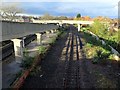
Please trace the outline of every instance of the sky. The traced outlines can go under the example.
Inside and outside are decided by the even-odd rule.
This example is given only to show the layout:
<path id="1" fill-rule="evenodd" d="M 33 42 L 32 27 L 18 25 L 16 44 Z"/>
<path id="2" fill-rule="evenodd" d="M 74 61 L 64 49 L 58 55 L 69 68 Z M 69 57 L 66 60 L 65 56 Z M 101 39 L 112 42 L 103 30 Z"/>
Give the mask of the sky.
<path id="1" fill-rule="evenodd" d="M 15 2 L 19 3 L 19 7 L 23 9 L 24 11 L 24 13 L 32 15 L 37 15 L 35 16 L 44 15 L 46 13 L 48 13 L 55 16 L 65 16 L 74 17 L 79 13 L 83 16 L 97 17 L 98 16 L 104 16 L 112 18 L 118 18 L 118 4 L 119 0 L 5 0 L 2 2 L 8 2 L 17 3 Z"/>

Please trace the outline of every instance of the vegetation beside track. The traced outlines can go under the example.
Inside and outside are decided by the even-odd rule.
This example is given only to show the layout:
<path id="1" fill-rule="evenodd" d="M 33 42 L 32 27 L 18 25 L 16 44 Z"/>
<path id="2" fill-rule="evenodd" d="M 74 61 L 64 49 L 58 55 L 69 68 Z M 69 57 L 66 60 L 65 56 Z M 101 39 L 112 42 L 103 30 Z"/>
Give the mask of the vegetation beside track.
<path id="1" fill-rule="evenodd" d="M 89 27 L 87 29 L 95 34 L 101 39 L 105 41 L 108 45 L 110 45 L 120 53 L 120 47 L 119 49 L 120 45 L 120 41 L 119 37 L 120 33 L 120 30 L 116 31 L 112 28 L 112 30 L 109 26 L 109 24 L 105 24 L 104 22 L 104 24 L 98 21 L 95 21 L 94 24 L 93 24 Z"/>
<path id="2" fill-rule="evenodd" d="M 114 60 L 114 54 L 112 54 L 111 49 L 106 45 L 102 45 L 102 42 L 98 40 L 98 41 L 93 37 L 91 37 L 93 36 L 84 31 L 83 34 L 84 34 L 83 37 L 85 39 L 84 42 L 84 48 L 83 48 L 86 54 L 86 57 L 93 60 L 91 61 L 94 63 L 102 63 L 100 62 L 105 63 L 106 63 L 108 59 L 109 60 Z"/>
<path id="3" fill-rule="evenodd" d="M 62 28 L 58 30 L 57 31 L 57 37 L 53 37 L 49 40 L 51 41 L 47 43 L 49 44 L 47 47 L 43 46 L 39 46 L 38 49 L 38 59 L 37 57 L 33 57 L 29 56 L 27 49 L 24 49 L 24 60 L 23 58 L 21 66 L 23 69 L 21 71 L 16 74 L 16 76 L 15 80 L 11 83 L 11 87 L 20 88 L 21 84 L 25 81 L 24 80 L 30 73 L 30 72 L 34 73 L 33 72 L 35 73 L 36 71 L 35 68 L 36 68 L 38 63 L 41 59 L 42 58 L 46 55 L 47 51 L 49 50 L 51 46 L 55 44 L 56 40 L 60 37 L 64 36 L 66 34 Z M 35 72 L 34 71 L 35 69 Z"/>

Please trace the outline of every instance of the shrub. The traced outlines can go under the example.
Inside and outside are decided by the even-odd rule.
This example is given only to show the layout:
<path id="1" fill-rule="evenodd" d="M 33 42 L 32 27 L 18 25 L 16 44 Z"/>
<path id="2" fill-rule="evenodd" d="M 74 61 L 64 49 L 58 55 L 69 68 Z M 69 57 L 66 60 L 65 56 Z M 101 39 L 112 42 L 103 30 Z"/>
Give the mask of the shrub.
<path id="1" fill-rule="evenodd" d="M 24 48 L 23 53 L 23 55 L 24 57 L 29 56 L 27 49 L 28 48 Z"/>
<path id="2" fill-rule="evenodd" d="M 86 46 L 88 47 L 92 47 L 93 45 L 94 44 L 87 43 Z"/>
<path id="3" fill-rule="evenodd" d="M 46 50 L 47 50 L 45 46 L 39 46 L 39 54 L 45 54 Z"/>
<path id="4" fill-rule="evenodd" d="M 102 48 L 98 48 L 96 51 L 96 53 L 92 61 L 94 64 L 100 62 L 104 62 L 105 64 L 106 59 L 109 57 L 110 53 L 110 52 Z"/>
<path id="5" fill-rule="evenodd" d="M 23 67 L 25 69 L 29 69 L 31 66 L 34 60 L 34 58 L 29 56 L 25 56 L 23 60 L 22 59 L 21 67 Z"/>
<path id="6" fill-rule="evenodd" d="M 102 44 L 98 39 L 98 41 L 93 37 L 89 34 L 84 32 L 84 36 L 82 36 L 86 39 L 86 43 L 84 47 L 84 50 L 86 54 L 87 58 L 93 59 L 92 62 L 93 64 L 98 63 L 102 63 L 103 64 L 104 63 L 105 64 L 107 60 L 107 59 L 112 58 L 114 57 L 109 55 L 111 55 L 111 49 L 106 45 L 102 45 Z"/>
<path id="7" fill-rule="evenodd" d="M 92 25 L 90 30 L 95 34 L 98 34 L 96 35 L 106 33 L 106 27 L 104 26 L 105 25 L 98 21 L 95 21 Z"/>
<path id="8" fill-rule="evenodd" d="M 51 38 L 51 40 L 49 42 L 50 45 L 53 45 L 55 43 L 56 39 L 55 37 L 53 38 Z"/>
<path id="9" fill-rule="evenodd" d="M 109 30 L 108 32 L 108 26 L 107 26 L 104 24 L 98 21 L 95 21 L 94 24 L 92 24 L 89 30 L 104 40 L 105 40 L 105 42 L 109 45 L 110 45 L 114 48 L 119 52 L 120 51 L 119 48 L 120 39 L 119 38 L 120 34 L 119 36 L 120 32 L 120 30 L 118 30 L 118 32 L 113 30 Z"/>

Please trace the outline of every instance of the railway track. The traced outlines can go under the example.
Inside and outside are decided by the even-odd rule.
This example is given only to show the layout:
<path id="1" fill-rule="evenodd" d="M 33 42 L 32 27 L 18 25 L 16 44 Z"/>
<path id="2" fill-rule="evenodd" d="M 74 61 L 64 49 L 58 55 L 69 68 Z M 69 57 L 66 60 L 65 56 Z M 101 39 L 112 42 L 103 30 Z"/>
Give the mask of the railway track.
<path id="1" fill-rule="evenodd" d="M 82 48 L 80 38 L 77 34 L 77 33 L 72 32 L 70 33 L 69 34 L 68 39 L 66 40 L 68 40 L 66 44 L 67 48 L 66 49 L 66 57 L 65 61 L 66 59 L 65 64 L 65 72 L 63 82 L 63 88 L 77 88 L 79 90 L 80 88 L 80 65 L 79 61 L 81 57 L 80 49 Z"/>
<path id="2" fill-rule="evenodd" d="M 41 69 L 43 74 L 44 71 L 43 77 L 39 77 L 39 74 L 31 79 L 28 79 L 31 81 L 29 81 L 26 83 L 25 83 L 24 87 L 29 87 L 30 85 L 33 89 L 33 87 L 46 88 L 60 88 L 64 89 L 71 88 L 76 88 L 74 89 L 78 90 L 86 86 L 86 81 L 83 80 L 90 74 L 87 73 L 86 75 L 87 68 L 86 71 L 84 72 L 85 67 L 86 68 L 86 63 L 83 52 L 82 51 L 82 44 L 80 36 L 78 32 L 74 28 L 70 27 L 68 33 L 67 31 L 66 39 L 65 37 L 63 41 L 61 38 L 61 40 L 57 42 L 55 48 L 50 51 L 48 55 L 44 60 L 45 61 L 41 63 Z M 32 82 L 35 80 L 37 82 Z M 54 57 L 53 55 L 54 52 Z"/>
<path id="3" fill-rule="evenodd" d="M 82 44 L 81 40 L 84 41 L 82 35 L 85 35 L 81 33 L 78 33 L 76 29 L 72 26 L 70 26 L 65 37 L 58 39 L 58 40 L 52 49 L 48 52 L 47 56 L 42 60 L 40 67 L 41 69 L 35 75 L 28 77 L 26 81 L 21 89 L 22 90 L 22 88 L 52 88 L 59 89 L 57 88 L 63 89 L 67 89 L 72 88 L 76 90 L 79 90 L 83 88 L 89 89 L 94 89 L 98 87 L 98 88 L 104 83 L 100 82 L 97 81 L 104 77 L 101 78 L 102 73 L 104 76 L 106 73 L 106 71 L 105 72 L 105 74 L 103 71 L 106 70 L 109 70 L 111 75 L 111 69 L 107 69 L 109 68 L 107 66 L 105 70 L 105 67 L 103 69 L 99 65 L 97 66 L 93 64 L 92 64 L 90 60 L 86 58 L 86 55 L 82 49 Z M 108 83 L 109 88 L 110 87 L 114 87 L 111 85 L 115 85 L 114 80 L 115 78 L 109 80 L 107 76 L 105 78 L 113 83 L 110 84 L 105 81 L 102 81 L 104 82 L 106 86 L 103 87 L 106 87 Z M 100 79 L 95 76 L 98 75 L 98 71 L 100 74 Z M 107 73 L 107 74 L 109 77 L 109 73 Z M 102 72 L 100 71 L 102 70 Z"/>

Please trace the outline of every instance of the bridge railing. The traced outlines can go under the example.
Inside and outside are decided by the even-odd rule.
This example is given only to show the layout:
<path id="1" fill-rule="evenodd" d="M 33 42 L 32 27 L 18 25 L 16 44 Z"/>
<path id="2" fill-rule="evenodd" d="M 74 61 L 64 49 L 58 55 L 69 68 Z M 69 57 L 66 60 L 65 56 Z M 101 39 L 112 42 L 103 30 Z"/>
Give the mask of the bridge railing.
<path id="1" fill-rule="evenodd" d="M 60 23 L 65 24 L 63 23 L 72 24 L 93 24 L 95 22 L 93 21 L 84 21 L 72 20 L 33 20 L 33 23 Z"/>

